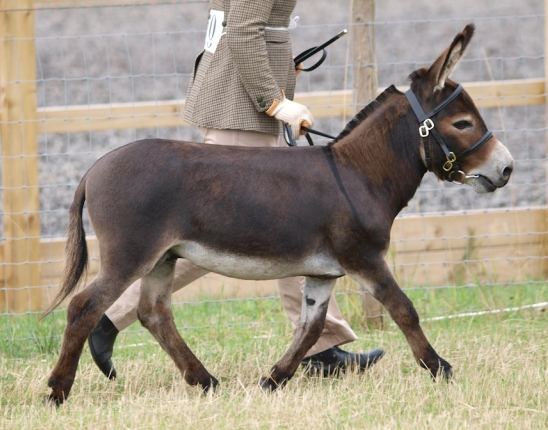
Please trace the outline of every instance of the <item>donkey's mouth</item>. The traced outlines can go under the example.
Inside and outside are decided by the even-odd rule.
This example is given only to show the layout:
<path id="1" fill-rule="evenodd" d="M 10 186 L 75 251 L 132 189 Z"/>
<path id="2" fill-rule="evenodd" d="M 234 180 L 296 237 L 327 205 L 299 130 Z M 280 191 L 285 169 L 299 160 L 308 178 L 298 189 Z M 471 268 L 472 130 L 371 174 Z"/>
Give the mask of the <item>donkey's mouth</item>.
<path id="1" fill-rule="evenodd" d="M 494 192 L 497 188 L 497 187 L 490 179 L 485 176 L 481 175 L 480 174 L 476 180 L 478 186 L 479 185 L 476 189 L 477 192 L 482 193 L 487 193 Z"/>

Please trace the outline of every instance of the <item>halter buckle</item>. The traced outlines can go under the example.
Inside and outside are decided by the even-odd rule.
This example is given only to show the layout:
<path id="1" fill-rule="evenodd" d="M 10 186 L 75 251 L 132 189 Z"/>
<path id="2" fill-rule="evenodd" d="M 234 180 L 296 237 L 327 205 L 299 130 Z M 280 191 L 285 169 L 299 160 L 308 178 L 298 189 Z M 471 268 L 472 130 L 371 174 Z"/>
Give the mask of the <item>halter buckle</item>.
<path id="1" fill-rule="evenodd" d="M 432 120 L 428 117 L 419 128 L 419 132 L 420 136 L 424 138 L 428 136 L 429 135 L 429 131 L 434 128 L 434 124 Z"/>
<path id="2" fill-rule="evenodd" d="M 453 166 L 453 164 L 456 160 L 456 157 L 454 153 L 452 152 L 450 152 L 446 157 L 447 161 L 444 163 L 442 167 L 444 171 L 448 172 L 452 170 Z"/>

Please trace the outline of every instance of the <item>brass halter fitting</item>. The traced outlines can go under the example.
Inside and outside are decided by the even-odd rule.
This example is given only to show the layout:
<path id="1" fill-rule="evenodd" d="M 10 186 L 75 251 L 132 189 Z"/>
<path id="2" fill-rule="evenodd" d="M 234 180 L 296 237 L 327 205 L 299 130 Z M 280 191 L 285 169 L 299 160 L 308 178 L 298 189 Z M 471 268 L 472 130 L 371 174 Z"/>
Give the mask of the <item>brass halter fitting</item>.
<path id="1" fill-rule="evenodd" d="M 456 160 L 457 158 L 453 152 L 451 152 L 446 156 L 446 160 L 447 160 L 443 165 L 442 167 L 444 171 L 449 172 L 453 169 L 453 164 Z"/>

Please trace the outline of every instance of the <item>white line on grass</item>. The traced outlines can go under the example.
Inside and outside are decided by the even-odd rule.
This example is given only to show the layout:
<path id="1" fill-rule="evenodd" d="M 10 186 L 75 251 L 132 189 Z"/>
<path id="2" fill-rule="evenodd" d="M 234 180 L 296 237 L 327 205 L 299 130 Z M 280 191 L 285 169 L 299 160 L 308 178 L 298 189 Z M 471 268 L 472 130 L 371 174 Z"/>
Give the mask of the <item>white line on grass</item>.
<path id="1" fill-rule="evenodd" d="M 492 310 L 464 313 L 455 315 L 443 316 L 422 319 L 422 321 L 437 321 L 446 319 L 450 319 L 466 317 L 477 316 L 488 314 L 493 314 L 505 312 L 520 311 L 520 310 L 546 307 L 548 306 L 548 302 L 539 303 L 517 307 L 508 308 Z"/>

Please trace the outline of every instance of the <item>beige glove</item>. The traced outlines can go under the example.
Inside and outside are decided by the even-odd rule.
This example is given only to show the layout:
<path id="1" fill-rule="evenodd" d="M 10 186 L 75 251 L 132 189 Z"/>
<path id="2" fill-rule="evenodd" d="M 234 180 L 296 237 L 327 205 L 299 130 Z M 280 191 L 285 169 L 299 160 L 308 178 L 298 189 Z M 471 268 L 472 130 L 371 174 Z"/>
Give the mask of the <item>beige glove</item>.
<path id="1" fill-rule="evenodd" d="M 296 73 L 296 74 L 297 79 L 302 72 L 304 68 L 304 63 L 302 62 L 298 64 L 295 69 Z"/>
<path id="2" fill-rule="evenodd" d="M 282 90 L 282 100 L 275 99 L 271 106 L 266 112 L 269 116 L 273 116 L 275 118 L 290 126 L 291 128 L 294 139 L 298 139 L 301 134 L 303 135 L 307 133 L 301 130 L 301 125 L 310 128 L 314 125 L 314 119 L 309 109 L 303 105 L 292 101 L 286 98 L 284 93 Z"/>

